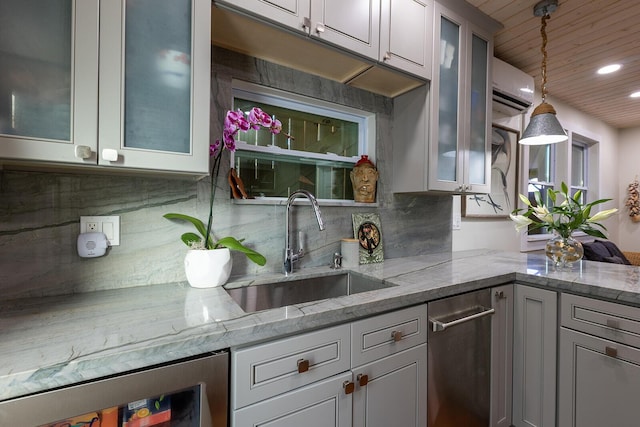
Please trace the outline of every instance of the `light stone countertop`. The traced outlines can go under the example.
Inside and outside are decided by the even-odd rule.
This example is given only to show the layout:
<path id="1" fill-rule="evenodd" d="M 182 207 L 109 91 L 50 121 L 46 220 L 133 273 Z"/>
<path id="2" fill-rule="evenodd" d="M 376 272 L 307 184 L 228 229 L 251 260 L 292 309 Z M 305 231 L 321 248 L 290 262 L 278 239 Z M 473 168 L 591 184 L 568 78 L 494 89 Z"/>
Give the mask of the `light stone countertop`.
<path id="1" fill-rule="evenodd" d="M 202 289 L 191 288 L 185 283 L 158 285 L 45 298 L 5 301 L 0 303 L 0 401 L 29 394 L 236 346 L 240 346 L 351 320 L 472 290 L 514 282 L 585 295 L 640 306 L 640 267 L 582 261 L 568 270 L 556 271 L 543 255 L 479 250 L 387 260 L 383 263 L 361 266 L 353 270 L 398 286 L 311 303 L 306 303 L 248 314 L 243 312 L 222 288 Z M 257 280 L 246 279 L 229 283 L 228 286 L 242 286 L 260 282 L 290 280 L 312 276 L 340 273 L 327 267 L 302 269 L 288 277 L 278 274 L 261 275 Z"/>

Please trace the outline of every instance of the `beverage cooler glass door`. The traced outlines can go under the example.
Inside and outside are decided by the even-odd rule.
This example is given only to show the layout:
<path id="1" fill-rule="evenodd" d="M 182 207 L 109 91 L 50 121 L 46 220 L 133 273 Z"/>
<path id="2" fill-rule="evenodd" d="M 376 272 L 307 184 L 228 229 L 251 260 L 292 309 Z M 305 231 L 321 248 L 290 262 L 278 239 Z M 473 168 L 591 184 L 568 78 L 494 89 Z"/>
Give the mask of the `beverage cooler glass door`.
<path id="1" fill-rule="evenodd" d="M 64 388 L 11 400 L 0 403 L 0 426 L 25 427 L 45 426 L 50 427 L 86 426 L 115 427 L 139 427 L 156 425 L 166 427 L 226 427 L 228 422 L 228 352 L 222 352 L 203 357 L 110 378 Z"/>

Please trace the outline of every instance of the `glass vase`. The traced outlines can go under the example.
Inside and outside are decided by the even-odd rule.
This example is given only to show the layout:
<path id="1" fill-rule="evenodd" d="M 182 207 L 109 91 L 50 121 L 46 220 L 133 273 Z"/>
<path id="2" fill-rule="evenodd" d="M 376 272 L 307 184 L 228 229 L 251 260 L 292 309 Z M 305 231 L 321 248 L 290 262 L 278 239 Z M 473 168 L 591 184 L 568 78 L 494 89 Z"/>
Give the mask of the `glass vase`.
<path id="1" fill-rule="evenodd" d="M 548 241 L 547 241 L 545 249 L 546 256 L 553 262 L 555 266 L 560 268 L 569 267 L 575 262 L 582 259 L 584 252 L 582 243 L 570 237 L 564 237 L 557 235 Z"/>

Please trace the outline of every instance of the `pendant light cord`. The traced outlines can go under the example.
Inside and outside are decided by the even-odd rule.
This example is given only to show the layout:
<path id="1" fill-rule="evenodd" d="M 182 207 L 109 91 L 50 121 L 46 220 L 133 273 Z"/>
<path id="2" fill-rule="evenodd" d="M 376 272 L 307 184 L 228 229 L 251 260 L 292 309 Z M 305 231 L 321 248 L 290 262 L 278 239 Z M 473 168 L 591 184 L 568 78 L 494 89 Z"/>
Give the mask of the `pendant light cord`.
<path id="1" fill-rule="evenodd" d="M 546 48 L 547 44 L 547 38 L 546 29 L 547 21 L 550 17 L 549 13 L 545 13 L 541 19 L 541 28 L 540 32 L 542 37 L 542 42 L 541 49 L 543 60 L 542 58 L 541 75 L 542 79 L 541 88 L 541 93 L 542 103 L 546 103 L 547 87 L 546 88 L 547 80 L 547 52 Z"/>

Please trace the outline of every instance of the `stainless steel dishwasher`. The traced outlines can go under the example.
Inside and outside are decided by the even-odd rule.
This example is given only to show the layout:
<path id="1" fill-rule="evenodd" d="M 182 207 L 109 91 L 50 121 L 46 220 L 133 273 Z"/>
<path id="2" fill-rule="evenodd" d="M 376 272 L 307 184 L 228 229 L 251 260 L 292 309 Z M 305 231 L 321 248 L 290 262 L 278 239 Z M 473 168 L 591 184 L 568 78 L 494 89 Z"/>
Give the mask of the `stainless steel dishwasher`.
<path id="1" fill-rule="evenodd" d="M 427 399 L 428 427 L 488 427 L 490 422 L 491 315 L 495 310 L 491 308 L 491 289 L 486 289 L 434 301 L 428 304 L 429 325 L 428 338 L 428 386 Z"/>

